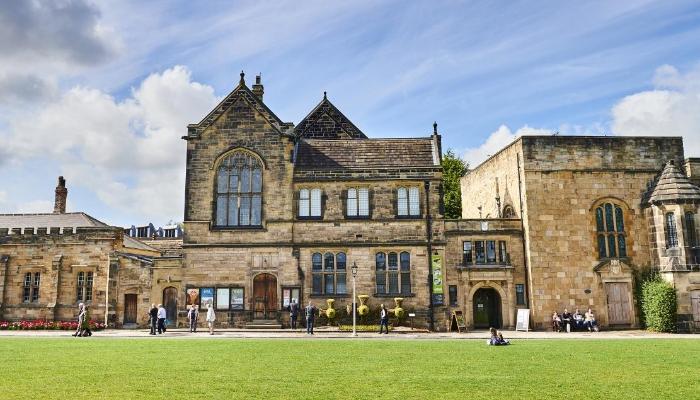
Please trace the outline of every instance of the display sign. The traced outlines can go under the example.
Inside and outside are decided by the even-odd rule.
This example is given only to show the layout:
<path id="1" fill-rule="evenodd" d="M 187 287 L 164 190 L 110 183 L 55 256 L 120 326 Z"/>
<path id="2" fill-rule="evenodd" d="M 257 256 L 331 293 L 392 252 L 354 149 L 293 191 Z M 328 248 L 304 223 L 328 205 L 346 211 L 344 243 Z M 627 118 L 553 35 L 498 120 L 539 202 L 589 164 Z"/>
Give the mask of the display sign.
<path id="1" fill-rule="evenodd" d="M 231 310 L 244 310 L 244 288 L 233 288 L 230 290 L 231 304 Z"/>
<path id="2" fill-rule="evenodd" d="M 230 288 L 216 288 L 216 308 L 220 310 L 228 310 L 230 305 Z"/>
<path id="3" fill-rule="evenodd" d="M 456 327 L 458 332 L 465 331 L 466 331 L 466 323 L 463 314 L 461 310 L 455 310 L 452 314 L 452 324 Z"/>
<path id="4" fill-rule="evenodd" d="M 443 279 L 442 260 L 442 256 L 438 255 L 431 255 L 432 269 L 432 278 L 433 300 L 433 305 L 440 305 L 444 304 L 444 290 Z"/>
<path id="5" fill-rule="evenodd" d="M 191 288 L 186 290 L 186 305 L 188 306 L 195 305 L 199 306 L 200 302 L 199 301 L 199 289 L 195 288 Z"/>
<path id="6" fill-rule="evenodd" d="M 200 308 L 207 308 L 208 305 L 213 305 L 214 303 L 214 288 L 201 288 L 200 291 Z"/>
<path id="7" fill-rule="evenodd" d="M 529 329 L 529 309 L 518 309 L 517 314 L 516 331 L 521 330 L 527 332 Z"/>
<path id="8" fill-rule="evenodd" d="M 283 307 L 285 308 L 289 307 L 291 300 L 291 289 L 283 289 Z"/>

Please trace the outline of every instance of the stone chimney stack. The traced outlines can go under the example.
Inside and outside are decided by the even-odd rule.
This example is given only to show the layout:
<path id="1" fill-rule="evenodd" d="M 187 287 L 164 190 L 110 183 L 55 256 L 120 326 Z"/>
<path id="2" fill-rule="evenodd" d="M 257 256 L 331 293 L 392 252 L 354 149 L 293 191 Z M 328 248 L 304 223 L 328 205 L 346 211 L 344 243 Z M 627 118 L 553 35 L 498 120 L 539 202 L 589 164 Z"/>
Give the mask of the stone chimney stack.
<path id="1" fill-rule="evenodd" d="M 261 83 L 261 74 L 258 74 L 255 79 L 255 83 L 252 87 L 252 91 L 255 96 L 262 101 L 263 100 L 264 88 L 262 84 Z"/>
<path id="2" fill-rule="evenodd" d="M 68 191 L 65 184 L 65 180 L 63 176 L 59 176 L 58 180 L 58 184 L 55 190 L 55 197 L 54 214 L 62 214 L 66 212 L 66 205 L 67 195 Z"/>

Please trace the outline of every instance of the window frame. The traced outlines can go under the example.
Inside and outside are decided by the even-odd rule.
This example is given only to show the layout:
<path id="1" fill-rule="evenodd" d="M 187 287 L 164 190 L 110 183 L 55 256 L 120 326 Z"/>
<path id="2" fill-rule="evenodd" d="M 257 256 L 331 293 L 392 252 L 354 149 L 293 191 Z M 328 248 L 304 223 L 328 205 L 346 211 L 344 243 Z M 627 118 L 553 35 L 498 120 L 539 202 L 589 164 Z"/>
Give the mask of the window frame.
<path id="1" fill-rule="evenodd" d="M 213 201 L 213 213 L 211 225 L 212 230 L 262 229 L 264 224 L 264 178 L 265 164 L 258 155 L 246 149 L 238 148 L 223 155 L 218 162 L 214 170 L 213 189 L 214 196 Z M 221 206 L 218 201 L 225 198 L 225 207 L 224 224 L 220 223 L 219 216 Z M 220 191 L 221 170 L 226 172 L 226 191 Z M 232 199 L 237 205 L 235 224 L 231 223 L 232 215 L 230 209 Z M 241 223 L 244 212 L 244 205 L 247 199 L 247 224 Z M 233 176 L 237 176 L 236 183 L 237 191 L 231 191 L 231 182 Z M 246 191 L 241 187 L 246 183 L 250 190 Z M 255 215 L 259 220 L 257 224 L 252 223 Z M 243 173 L 247 173 L 247 183 L 243 178 Z M 256 171 L 259 171 L 259 178 L 256 179 Z M 239 157 L 243 158 L 243 162 L 235 159 Z M 254 190 L 259 182 L 259 190 Z M 260 204 L 253 205 L 258 199 Z M 238 174 L 234 174 L 234 169 Z"/>
<path id="2" fill-rule="evenodd" d="M 452 307 L 458 307 L 459 304 L 458 299 L 458 289 L 457 285 L 449 285 L 448 288 L 448 296 L 449 306 Z"/>
<path id="3" fill-rule="evenodd" d="M 372 215 L 372 192 L 370 188 L 365 186 L 356 186 L 347 188 L 345 192 L 344 207 L 345 219 L 371 219 Z M 367 215 L 360 213 L 362 203 L 360 200 L 360 196 L 361 192 L 366 192 L 366 203 Z M 351 202 L 354 202 L 354 214 L 351 214 Z M 351 198 L 351 193 L 355 194 Z"/>
<path id="4" fill-rule="evenodd" d="M 328 250 L 323 252 L 315 251 L 311 253 L 311 296 L 345 296 L 348 294 L 347 287 L 347 253 L 344 251 L 330 251 Z M 339 291 L 339 280 L 344 281 L 344 287 L 343 291 Z M 317 263 L 314 258 L 320 254 L 320 264 Z M 332 288 L 328 291 L 328 283 L 331 282 Z M 341 257 L 343 268 L 339 268 Z M 321 268 L 313 268 L 319 264 Z M 332 264 L 327 261 L 332 258 Z M 319 285 L 317 289 L 317 282 Z"/>
<path id="5" fill-rule="evenodd" d="M 597 252 L 597 256 L 599 260 L 612 259 L 621 259 L 628 258 L 627 233 L 625 218 L 627 208 L 616 202 L 607 200 L 599 203 L 594 207 L 593 212 L 595 231 L 595 244 Z"/>
<path id="6" fill-rule="evenodd" d="M 401 186 L 396 189 L 396 198 L 395 211 L 396 209 L 395 217 L 398 219 L 418 219 L 422 218 L 421 197 L 420 186 Z M 404 208 L 406 212 L 402 213 L 402 208 Z M 402 191 L 406 196 L 401 196 Z"/>
<path id="7" fill-rule="evenodd" d="M 676 221 L 675 214 L 674 212 L 664 212 L 664 222 L 665 244 L 665 248 L 668 249 L 676 247 L 679 247 L 678 233 Z"/>
<path id="8" fill-rule="evenodd" d="M 75 279 L 76 279 L 76 286 L 77 290 L 76 297 L 76 302 L 78 303 L 82 302 L 85 303 L 92 302 L 94 297 L 93 288 L 94 290 L 94 271 L 82 270 L 77 272 Z"/>
<path id="9" fill-rule="evenodd" d="M 316 220 L 323 219 L 324 211 L 324 203 L 323 198 L 324 194 L 322 189 L 314 187 L 305 187 L 299 189 L 297 192 L 297 213 L 296 217 L 300 220 Z M 314 216 L 315 206 L 316 204 L 318 208 L 318 214 Z M 302 195 L 305 192 L 307 196 L 305 199 Z M 305 206 L 301 203 L 305 201 Z M 303 211 L 306 215 L 301 215 Z M 315 205 L 315 197 L 317 202 Z"/>
<path id="10" fill-rule="evenodd" d="M 22 282 L 22 304 L 39 304 L 40 291 L 41 271 L 27 271 L 24 275 Z"/>
<path id="11" fill-rule="evenodd" d="M 385 250 L 375 252 L 375 296 L 412 296 L 411 269 L 411 252 L 407 250 Z M 380 258 L 383 260 L 380 267 Z"/>
<path id="12" fill-rule="evenodd" d="M 516 305 L 527 305 L 526 301 L 525 290 L 525 285 L 523 284 L 515 284 L 516 300 Z"/>

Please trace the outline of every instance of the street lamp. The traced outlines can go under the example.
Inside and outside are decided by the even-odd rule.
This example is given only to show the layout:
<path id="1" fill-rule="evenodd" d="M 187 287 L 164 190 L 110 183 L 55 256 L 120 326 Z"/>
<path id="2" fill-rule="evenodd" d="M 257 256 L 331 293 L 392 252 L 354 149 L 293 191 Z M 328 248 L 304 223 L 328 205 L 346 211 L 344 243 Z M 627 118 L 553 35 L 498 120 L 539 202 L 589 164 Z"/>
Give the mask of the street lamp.
<path id="1" fill-rule="evenodd" d="M 358 270 L 358 268 L 355 261 L 353 264 L 351 268 L 353 288 L 352 300 L 353 314 L 353 331 L 352 336 L 355 337 L 357 336 L 356 329 L 356 287 L 355 283 Z"/>

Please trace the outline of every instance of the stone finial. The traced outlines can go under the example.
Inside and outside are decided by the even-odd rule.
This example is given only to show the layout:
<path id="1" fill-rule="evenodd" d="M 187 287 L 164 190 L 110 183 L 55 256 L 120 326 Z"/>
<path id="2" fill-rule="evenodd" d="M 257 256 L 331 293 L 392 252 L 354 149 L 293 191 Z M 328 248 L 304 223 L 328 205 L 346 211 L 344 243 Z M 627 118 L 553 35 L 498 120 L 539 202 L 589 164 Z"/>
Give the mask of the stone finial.
<path id="1" fill-rule="evenodd" d="M 240 79 L 239 83 L 244 85 L 245 84 L 245 80 L 244 78 L 245 74 L 243 70 L 242 70 L 240 74 Z"/>
<path id="2" fill-rule="evenodd" d="M 436 135 L 438 134 L 437 129 L 437 123 L 436 120 L 433 124 L 433 134 Z"/>
<path id="3" fill-rule="evenodd" d="M 325 90 L 323 93 L 323 99 L 326 100 L 327 98 L 327 93 Z"/>
<path id="4" fill-rule="evenodd" d="M 55 195 L 54 214 L 64 214 L 66 211 L 67 192 L 66 184 L 65 180 L 63 176 L 58 176 L 58 184 L 55 190 Z"/>

